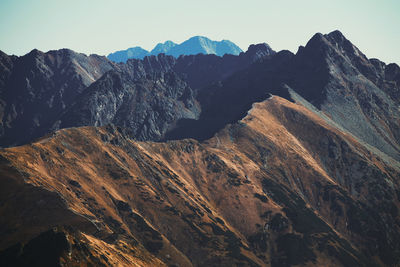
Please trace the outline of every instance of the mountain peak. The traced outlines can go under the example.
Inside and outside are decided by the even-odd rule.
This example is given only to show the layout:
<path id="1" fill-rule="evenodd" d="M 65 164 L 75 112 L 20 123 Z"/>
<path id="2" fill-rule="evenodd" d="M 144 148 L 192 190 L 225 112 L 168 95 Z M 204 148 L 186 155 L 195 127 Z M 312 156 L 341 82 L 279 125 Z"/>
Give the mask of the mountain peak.
<path id="1" fill-rule="evenodd" d="M 273 50 L 271 48 L 267 43 L 261 43 L 257 44 L 251 44 L 246 52 L 252 59 L 252 61 L 256 61 L 261 58 L 275 54 L 276 52 Z"/>
<path id="2" fill-rule="evenodd" d="M 276 52 L 266 43 L 260 43 L 258 44 L 251 44 L 248 49 L 247 52 L 260 51 L 260 50 L 264 51 L 269 54 L 275 54 Z"/>
<path id="3" fill-rule="evenodd" d="M 124 62 L 124 63 L 129 59 L 131 58 L 142 59 L 150 54 L 148 51 L 138 46 L 134 46 L 136 47 L 132 47 L 125 50 L 117 51 L 113 53 L 111 53 L 106 57 L 112 61 L 119 63 Z"/>
<path id="4" fill-rule="evenodd" d="M 347 40 L 343 34 L 338 30 L 336 30 L 331 32 L 328 34 L 324 36 L 326 36 L 337 41 L 342 41 Z"/>
<path id="5" fill-rule="evenodd" d="M 151 50 L 150 54 L 152 55 L 156 55 L 161 53 L 165 53 L 171 49 L 173 47 L 177 45 L 177 44 L 169 40 L 163 43 L 159 43 Z"/>
<path id="6" fill-rule="evenodd" d="M 32 49 L 29 53 L 24 56 L 28 56 L 26 55 L 30 56 L 36 56 L 45 54 L 41 51 L 35 48 L 36 49 Z"/>
<path id="7" fill-rule="evenodd" d="M 140 47 L 133 47 L 125 50 L 119 51 L 112 53 L 107 56 L 110 60 L 117 62 L 125 62 L 129 59 L 133 58 L 138 59 L 142 59 L 146 56 L 155 55 L 162 53 L 176 57 L 183 55 L 208 54 L 214 54 L 218 56 L 222 56 L 228 54 L 239 55 L 242 51 L 239 47 L 232 42 L 228 40 L 214 41 L 204 36 L 194 36 L 179 44 L 177 44 L 169 40 L 162 43 L 158 43 L 150 52 Z"/>
<path id="8" fill-rule="evenodd" d="M 319 58 L 323 58 L 322 55 L 331 56 L 335 53 L 347 58 L 351 61 L 358 60 L 367 61 L 366 56 L 344 36 L 339 30 L 336 30 L 328 34 L 316 33 L 308 42 L 304 49 L 301 47 L 298 51 L 302 53 L 306 50 L 308 55 L 309 56 L 313 54 L 319 54 Z"/>
<path id="9" fill-rule="evenodd" d="M 357 55 L 358 56 L 363 54 L 346 38 L 338 29 L 327 34 L 316 33 L 309 41 L 306 46 L 307 47 L 312 47 L 313 50 L 317 47 L 324 47 L 328 46 L 336 50 L 341 53 L 349 53 Z"/>
<path id="10" fill-rule="evenodd" d="M 198 35 L 200 36 L 194 36 L 188 39 L 189 40 L 206 40 L 211 41 L 208 37 L 202 36 Z"/>

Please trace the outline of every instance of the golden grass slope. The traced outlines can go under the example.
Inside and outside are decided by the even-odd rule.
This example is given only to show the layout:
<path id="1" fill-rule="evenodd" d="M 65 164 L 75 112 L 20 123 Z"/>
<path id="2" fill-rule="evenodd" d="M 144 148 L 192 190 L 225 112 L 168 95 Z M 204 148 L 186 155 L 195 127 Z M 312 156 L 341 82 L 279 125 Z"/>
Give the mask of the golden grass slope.
<path id="1" fill-rule="evenodd" d="M 92 256 L 84 258 L 85 253 L 75 247 L 60 260 L 67 265 L 75 265 L 78 259 L 81 263 L 93 258 L 106 265 L 121 266 L 152 266 L 174 264 L 178 266 L 272 266 L 307 265 L 306 266 L 364 264 L 372 257 L 379 264 L 383 264 L 381 250 L 371 250 L 364 241 L 376 237 L 364 236 L 354 224 L 350 213 L 364 212 L 363 202 L 378 208 L 382 200 L 374 199 L 368 186 L 373 182 L 387 184 L 384 193 L 391 196 L 394 209 L 400 207 L 395 193 L 399 186 L 399 172 L 360 144 L 351 135 L 341 132 L 304 107 L 275 96 L 261 103 L 254 104 L 247 116 L 237 123 L 226 127 L 212 138 L 202 143 L 190 139 L 163 143 L 137 142 L 126 137 L 121 129 L 113 127 L 87 127 L 62 129 L 29 145 L 5 149 L 0 152 L 2 173 L 0 178 L 1 188 L 0 225 L 4 230 L 0 250 L 18 242 L 26 243 L 40 233 L 53 227 L 67 227 L 66 233 L 85 245 Z M 399 232 L 399 226 L 394 224 L 390 231 Z M 391 219 L 398 222 L 398 217 L 393 215 Z"/>

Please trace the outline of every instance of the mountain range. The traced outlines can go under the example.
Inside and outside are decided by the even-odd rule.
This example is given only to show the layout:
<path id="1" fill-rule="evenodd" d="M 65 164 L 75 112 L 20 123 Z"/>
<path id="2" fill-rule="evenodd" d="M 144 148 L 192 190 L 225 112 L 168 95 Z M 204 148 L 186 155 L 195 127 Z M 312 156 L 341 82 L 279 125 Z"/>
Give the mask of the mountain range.
<path id="1" fill-rule="evenodd" d="M 101 56 L 81 54 L 65 49 L 45 53 L 35 50 L 20 58 L 0 53 L 0 147 L 0 224 L 0 266 L 7 266 L 270 266 L 398 266 L 400 260 L 400 66 L 368 58 L 338 30 L 327 34 L 317 33 L 295 53 L 285 50 L 276 52 L 266 43 L 251 45 L 248 50 L 237 55 L 200 54 L 175 56 L 164 53 L 163 46 L 156 47 L 160 54 L 118 63 Z"/>
<path id="2" fill-rule="evenodd" d="M 134 47 L 112 53 L 106 57 L 111 60 L 118 63 L 123 62 L 125 63 L 128 59 L 143 59 L 144 57 L 153 55 L 156 56 L 161 53 L 168 55 L 171 55 L 177 58 L 182 55 L 210 54 L 214 54 L 220 56 L 227 54 L 238 55 L 243 51 L 236 45 L 232 42 L 228 40 L 216 41 L 210 40 L 209 38 L 201 36 L 195 36 L 179 44 L 177 44 L 171 41 L 167 41 L 163 43 L 158 43 L 150 52 L 140 47 Z"/>

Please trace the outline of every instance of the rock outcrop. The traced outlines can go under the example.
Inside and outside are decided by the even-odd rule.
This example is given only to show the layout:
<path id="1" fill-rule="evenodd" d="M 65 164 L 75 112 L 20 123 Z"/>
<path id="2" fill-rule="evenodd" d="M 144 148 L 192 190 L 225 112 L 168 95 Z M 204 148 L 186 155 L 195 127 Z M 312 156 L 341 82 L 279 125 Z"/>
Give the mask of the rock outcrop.
<path id="1" fill-rule="evenodd" d="M 24 56 L 20 57 L 8 56 L 3 53 L 1 57 L 0 108 L 0 146 L 10 146 L 28 142 L 47 133 L 50 122 L 54 121 L 59 113 L 71 105 L 75 100 L 90 84 L 98 79 L 109 70 L 113 69 L 115 65 L 104 57 L 93 55 L 87 56 L 66 49 L 44 53 L 34 50 Z"/>

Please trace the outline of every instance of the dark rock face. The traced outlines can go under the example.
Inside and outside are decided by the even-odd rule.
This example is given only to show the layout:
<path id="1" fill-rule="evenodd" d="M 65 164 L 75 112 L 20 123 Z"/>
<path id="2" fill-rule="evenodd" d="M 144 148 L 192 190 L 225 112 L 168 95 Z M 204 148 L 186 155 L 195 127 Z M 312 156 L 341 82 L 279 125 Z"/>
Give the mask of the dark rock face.
<path id="1" fill-rule="evenodd" d="M 88 56 L 76 53 L 70 50 L 64 49 L 45 53 L 35 50 L 22 57 L 9 57 L 2 53 L 1 57 L 0 100 L 0 112 L 1 116 L 0 127 L 0 146 L 6 146 L 15 145 L 30 141 L 44 134 L 48 128 L 48 124 L 55 119 L 57 115 L 72 103 L 78 95 L 82 93 L 86 87 L 99 78 L 107 71 L 113 68 L 114 64 L 110 62 L 104 57 L 94 55 Z"/>
<path id="2" fill-rule="evenodd" d="M 311 39 L 305 47 L 300 49 L 289 65 L 288 73 L 290 78 L 286 82 L 295 91 L 326 114 L 336 123 L 364 142 L 382 151 L 395 159 L 400 160 L 400 127 L 399 92 L 398 78 L 399 67 L 395 64 L 386 65 L 378 60 L 369 60 L 337 30 L 327 35 L 317 34 Z"/>
<path id="3" fill-rule="evenodd" d="M 55 129 L 68 127 L 90 125 L 99 126 L 111 123 L 128 129 L 134 137 L 140 140 L 159 140 L 172 124 L 179 119 L 184 118 L 189 118 L 196 119 L 200 112 L 200 108 L 194 97 L 193 90 L 173 72 L 159 72 L 154 70 L 145 74 L 153 77 L 149 78 L 143 77 L 140 73 L 132 72 L 134 75 L 128 75 L 124 72 L 110 71 L 97 81 L 91 85 L 73 106 L 60 116 L 54 125 Z"/>
<path id="4" fill-rule="evenodd" d="M 294 55 L 288 51 L 282 51 L 271 56 L 267 56 L 260 60 L 252 64 L 247 68 L 239 71 L 222 81 L 216 82 L 204 88 L 199 92 L 197 97 L 202 108 L 202 112 L 198 120 L 182 120 L 178 122 L 177 127 L 172 130 L 167 134 L 165 139 L 171 139 L 194 138 L 200 140 L 204 140 L 210 138 L 227 124 L 235 122 L 244 117 L 254 102 L 261 101 L 267 98 L 272 94 L 281 96 L 290 99 L 288 91 L 282 88 L 281 82 L 285 74 L 282 70 Z M 250 58 L 253 58 L 253 54 L 250 54 Z"/>
<path id="5" fill-rule="evenodd" d="M 0 147 L 23 144 L 61 127 L 88 125 L 101 125 L 112 123 L 129 128 L 134 137 L 144 140 L 159 140 L 180 118 L 195 119 L 199 118 L 200 108 L 195 98 L 199 90 L 209 84 L 224 79 L 233 73 L 250 65 L 255 60 L 273 53 L 265 44 L 259 49 L 258 57 L 253 56 L 258 53 L 253 48 L 251 54 L 243 53 L 238 56 L 227 55 L 220 57 L 213 55 L 199 55 L 176 58 L 162 54 L 155 56 L 146 57 L 142 60 L 132 59 L 125 64 L 115 64 L 103 57 L 94 55 L 86 56 L 66 49 L 45 53 L 35 50 L 25 56 L 18 58 L 1 54 L 0 99 Z"/>
<path id="6" fill-rule="evenodd" d="M 19 244 L 13 246 L 4 251 L 0 252 L 0 263 L 4 266 L 60 266 L 60 257 L 63 253 L 66 254 L 69 248 L 69 244 L 64 233 L 60 233 L 51 230 L 41 233 L 40 235 L 33 239 L 23 246 Z"/>
<path id="7" fill-rule="evenodd" d="M 246 53 L 247 54 L 251 61 L 255 62 L 267 56 L 271 56 L 275 54 L 276 53 L 269 45 L 265 43 L 261 43 L 261 44 L 250 45 Z"/>
<path id="8" fill-rule="evenodd" d="M 363 142 L 383 152 L 396 160 L 400 159 L 400 141 L 399 78 L 399 67 L 395 64 L 386 65 L 378 60 L 369 60 L 352 44 L 338 30 L 327 35 L 317 34 L 309 41 L 305 47 L 301 47 L 296 55 L 283 51 L 275 54 L 266 52 L 261 61 L 254 63 L 242 71 L 238 71 L 221 82 L 212 84 L 200 92 L 198 97 L 202 110 L 199 120 L 183 120 L 178 123 L 178 127 L 167 134 L 166 139 L 177 139 L 190 137 L 202 140 L 209 138 L 228 123 L 235 122 L 244 116 L 254 102 L 263 100 L 271 94 L 281 96 L 292 101 L 293 92 L 307 102 L 327 115 L 331 120 Z M 245 53 L 253 54 L 251 48 Z"/>
<path id="9" fill-rule="evenodd" d="M 251 45 L 247 51 L 241 53 L 237 56 L 227 54 L 222 57 L 220 57 L 213 55 L 195 55 L 179 57 L 174 68 L 174 69 L 178 74 L 179 72 L 192 88 L 199 89 L 206 87 L 213 83 L 223 81 L 235 73 L 248 67 L 254 63 L 259 61 L 266 60 L 276 53 L 265 43 L 263 44 L 255 45 Z"/>

